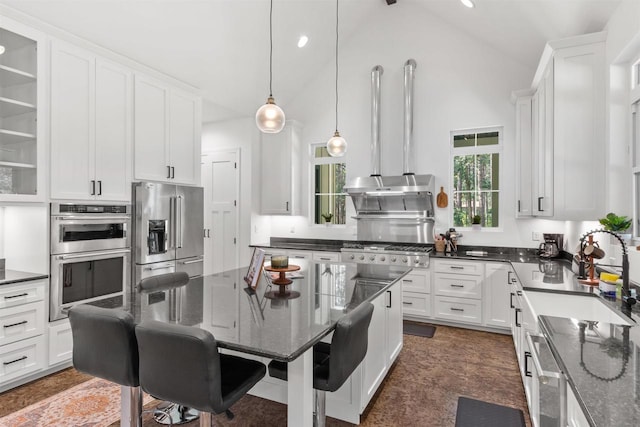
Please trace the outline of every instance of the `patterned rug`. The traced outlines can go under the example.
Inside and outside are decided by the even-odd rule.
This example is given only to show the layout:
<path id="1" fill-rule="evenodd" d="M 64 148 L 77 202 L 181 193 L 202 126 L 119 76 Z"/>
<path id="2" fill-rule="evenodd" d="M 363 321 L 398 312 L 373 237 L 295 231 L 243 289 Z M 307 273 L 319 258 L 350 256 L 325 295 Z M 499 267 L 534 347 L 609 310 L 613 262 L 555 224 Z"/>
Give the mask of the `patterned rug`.
<path id="1" fill-rule="evenodd" d="M 94 378 L 6 416 L 0 419 L 0 426 L 25 427 L 103 427 L 108 426 L 120 419 L 120 386 L 102 379 Z M 153 399 L 145 395 L 144 404 Z"/>

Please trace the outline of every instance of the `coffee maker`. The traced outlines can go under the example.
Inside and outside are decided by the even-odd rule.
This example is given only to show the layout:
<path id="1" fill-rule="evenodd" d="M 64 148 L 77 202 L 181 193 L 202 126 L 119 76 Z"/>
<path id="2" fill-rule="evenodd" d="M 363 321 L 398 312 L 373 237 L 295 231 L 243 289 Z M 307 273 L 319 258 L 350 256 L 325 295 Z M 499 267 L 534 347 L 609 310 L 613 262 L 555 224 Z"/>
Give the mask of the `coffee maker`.
<path id="1" fill-rule="evenodd" d="M 561 255 L 559 254 L 563 248 L 563 234 L 543 233 L 544 243 L 541 243 L 539 247 L 539 255 L 543 258 L 555 258 Z"/>

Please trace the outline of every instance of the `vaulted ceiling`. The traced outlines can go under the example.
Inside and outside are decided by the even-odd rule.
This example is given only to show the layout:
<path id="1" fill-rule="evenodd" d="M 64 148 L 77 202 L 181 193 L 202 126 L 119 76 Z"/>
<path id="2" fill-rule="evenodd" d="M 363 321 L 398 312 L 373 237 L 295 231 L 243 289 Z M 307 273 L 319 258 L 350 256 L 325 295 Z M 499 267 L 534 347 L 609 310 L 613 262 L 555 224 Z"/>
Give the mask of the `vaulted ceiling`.
<path id="1" fill-rule="evenodd" d="M 4 4 L 173 76 L 201 89 L 205 100 L 205 121 L 220 120 L 238 116 L 252 115 L 268 94 L 268 0 L 0 0 L 0 4 Z M 491 46 L 534 70 L 546 41 L 602 30 L 621 0 L 475 0 L 475 9 L 467 9 L 457 0 L 400 0 L 388 6 L 386 0 L 341 0 L 340 5 L 341 41 L 347 43 L 350 36 L 374 17 L 384 19 L 384 14 L 411 14 L 417 11 L 425 12 Z M 279 104 L 286 106 L 320 69 L 334 59 L 335 2 L 328 0 L 274 0 L 274 90 Z M 302 34 L 309 36 L 309 44 L 303 49 L 296 48 L 297 39 Z"/>

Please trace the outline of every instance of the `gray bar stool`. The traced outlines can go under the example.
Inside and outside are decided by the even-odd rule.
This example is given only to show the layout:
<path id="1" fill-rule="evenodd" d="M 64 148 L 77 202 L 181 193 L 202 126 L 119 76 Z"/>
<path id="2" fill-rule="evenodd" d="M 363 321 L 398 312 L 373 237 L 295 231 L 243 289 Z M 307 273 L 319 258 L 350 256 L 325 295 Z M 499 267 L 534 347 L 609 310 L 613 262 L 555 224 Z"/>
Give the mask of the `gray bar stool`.
<path id="1" fill-rule="evenodd" d="M 314 425 L 324 427 L 326 419 L 325 409 L 326 391 L 333 392 L 339 389 L 363 360 L 367 352 L 368 344 L 368 331 L 374 308 L 371 303 L 363 303 L 357 308 L 341 318 L 337 323 L 332 339 L 331 344 L 320 342 L 313 346 L 313 383 L 315 398 Z M 288 377 L 287 363 L 273 360 L 268 367 L 270 376 L 286 381 Z"/>
<path id="2" fill-rule="evenodd" d="M 233 418 L 233 413 L 228 409 L 248 392 L 266 373 L 266 366 L 260 362 L 235 356 L 219 353 L 216 340 L 210 332 L 198 328 L 147 320 L 136 326 L 136 334 L 140 359 L 140 385 L 146 392 L 158 398 L 200 410 L 200 425 L 210 427 L 212 420 L 212 414 L 226 413 L 229 418 Z"/>
<path id="3" fill-rule="evenodd" d="M 137 287 L 139 292 L 143 294 L 150 294 L 158 292 L 170 291 L 183 286 L 189 283 L 190 279 L 186 272 L 174 272 L 153 276 L 143 279 L 139 282 Z M 199 417 L 199 413 L 194 409 L 173 403 L 162 403 L 157 409 L 154 416 L 154 420 L 160 424 L 170 425 L 177 424 L 184 424 L 195 420 Z M 168 317 L 174 321 L 177 317 L 177 313 L 171 311 Z M 169 298 L 176 298 L 176 294 L 169 292 Z"/>
<path id="4" fill-rule="evenodd" d="M 138 348 L 135 335 L 135 326 L 133 317 L 127 312 L 116 309 L 109 309 L 86 305 L 79 305 L 72 308 L 69 312 L 73 341 L 73 366 L 78 371 L 116 383 L 121 385 L 121 422 L 123 426 L 142 427 L 142 391 L 139 385 L 139 367 Z"/>

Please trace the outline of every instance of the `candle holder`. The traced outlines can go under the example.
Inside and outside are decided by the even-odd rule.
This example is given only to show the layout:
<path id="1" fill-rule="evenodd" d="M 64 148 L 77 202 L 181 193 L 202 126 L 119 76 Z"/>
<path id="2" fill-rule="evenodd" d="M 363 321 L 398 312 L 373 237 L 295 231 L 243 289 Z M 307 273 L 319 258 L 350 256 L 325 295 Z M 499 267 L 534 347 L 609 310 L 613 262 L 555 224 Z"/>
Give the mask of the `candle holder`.
<path id="1" fill-rule="evenodd" d="M 276 268 L 288 268 L 288 256 L 284 255 L 278 255 L 276 256 L 271 256 L 271 267 Z"/>

